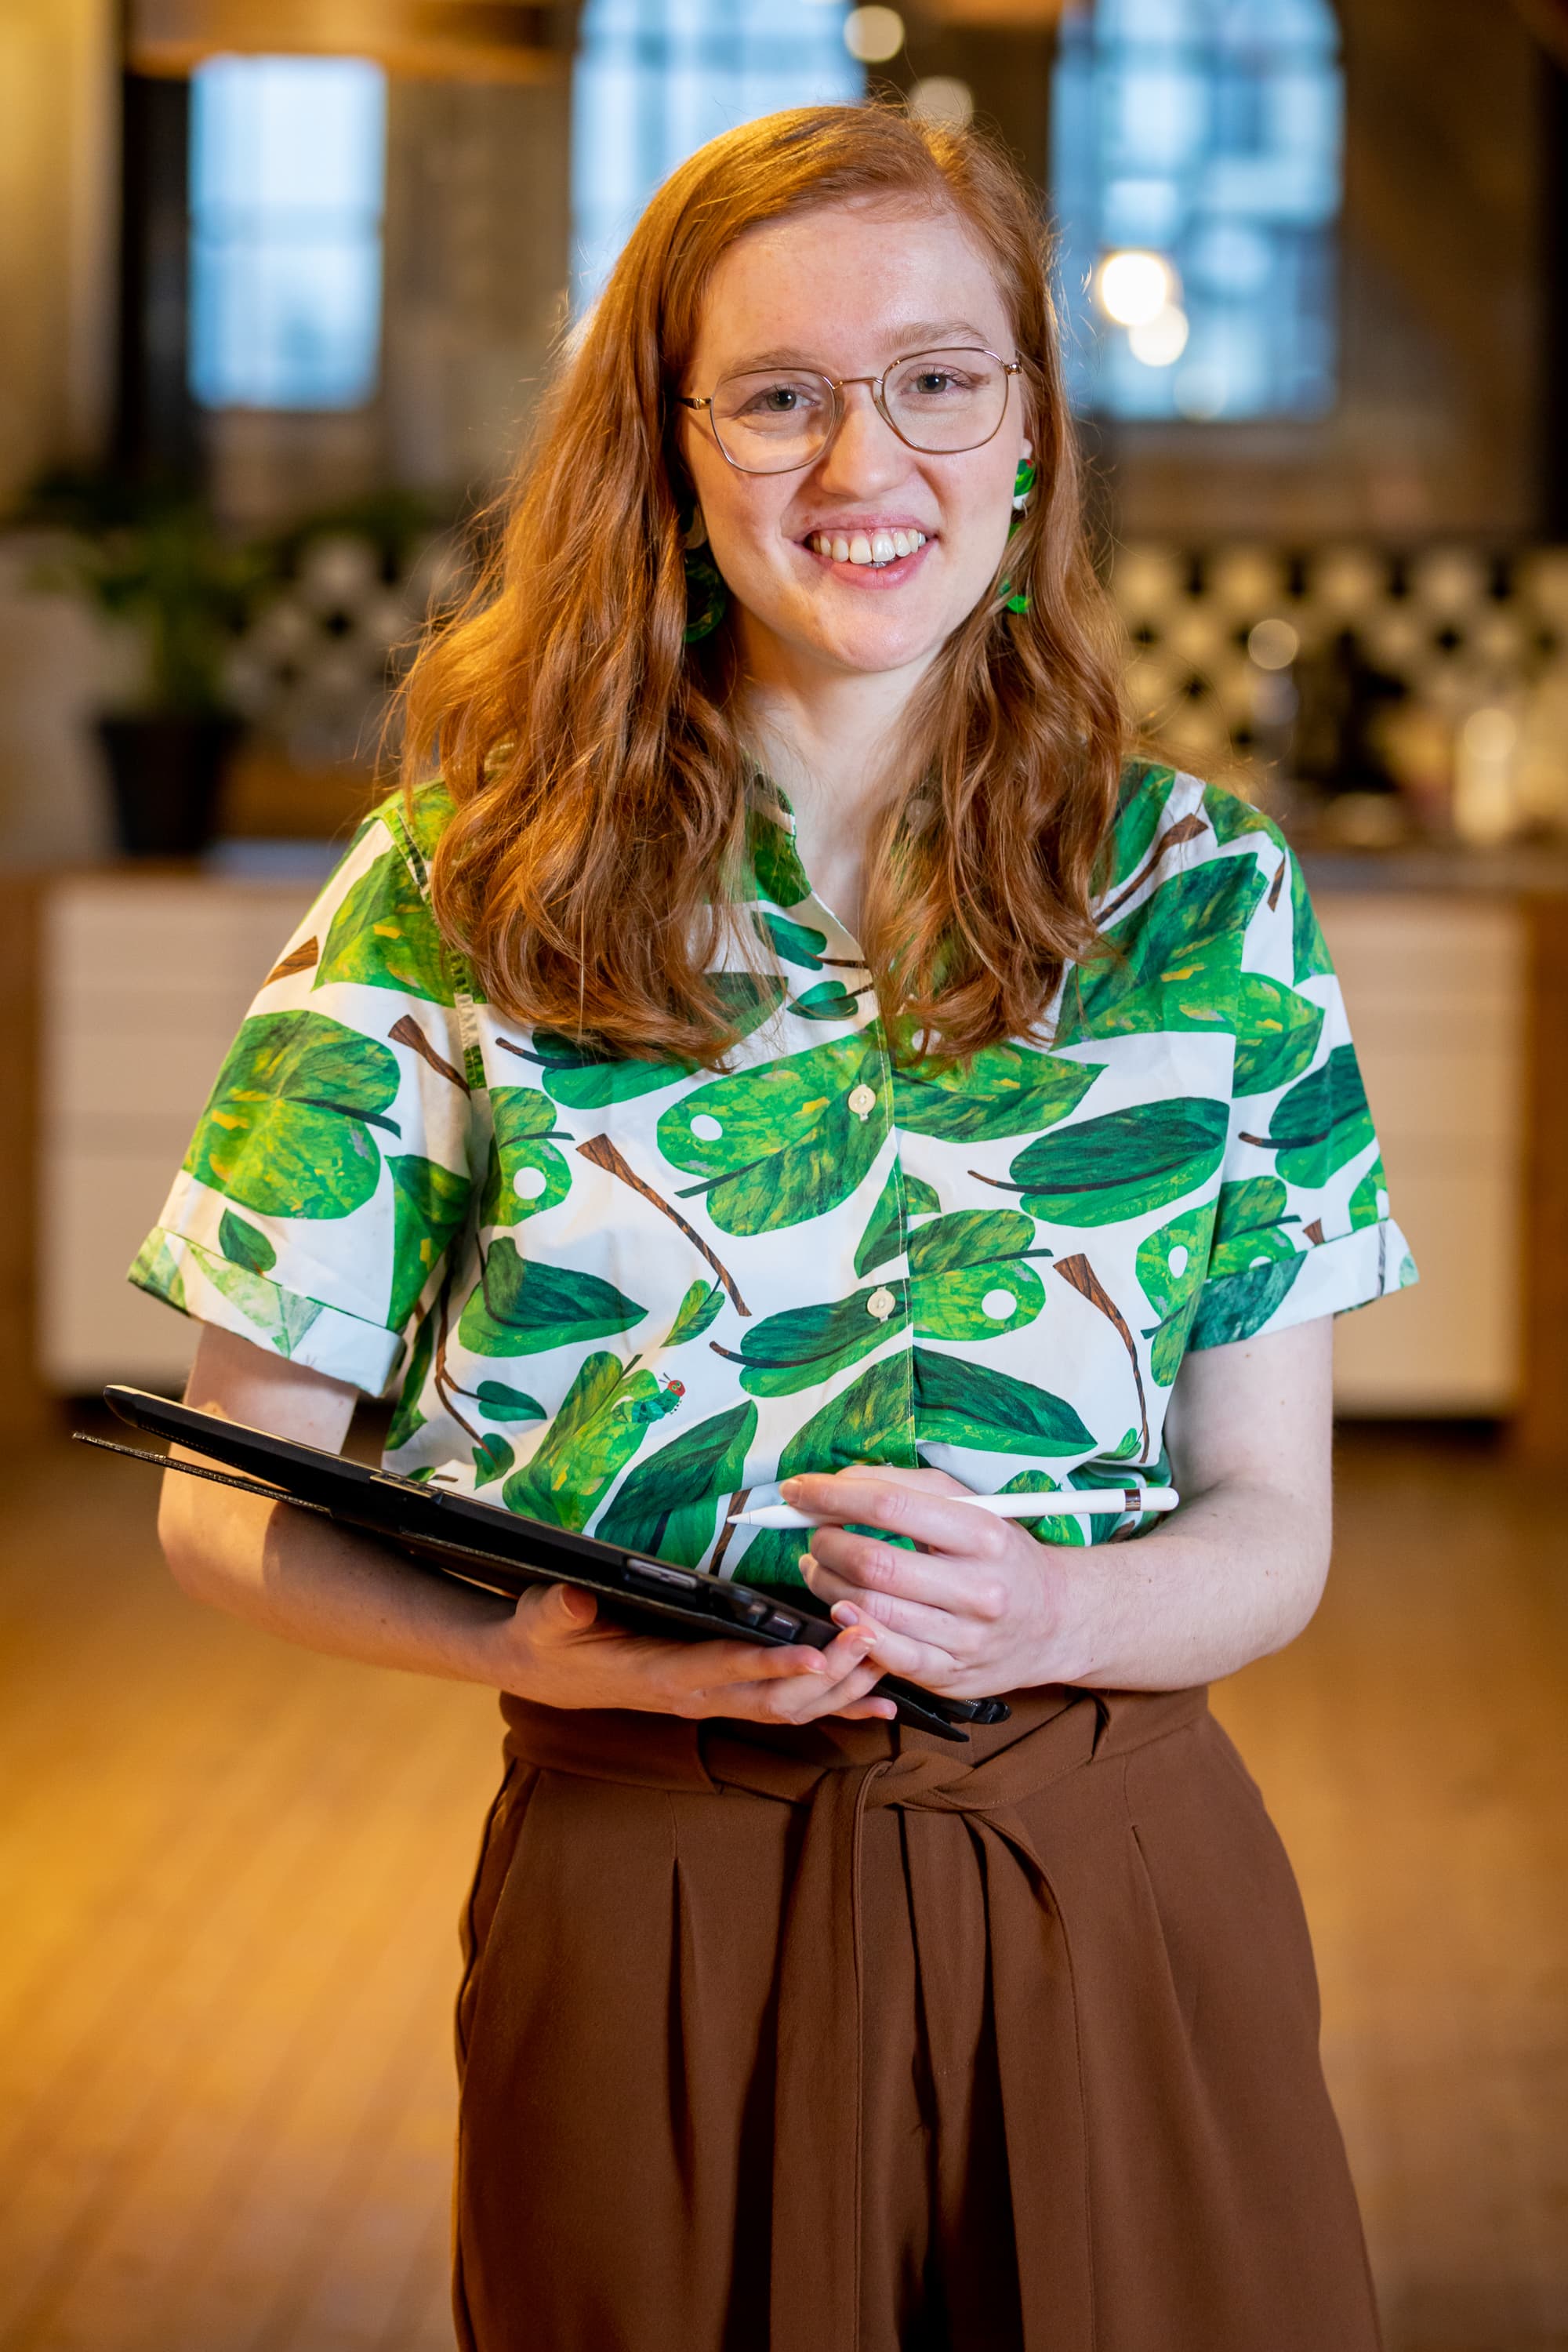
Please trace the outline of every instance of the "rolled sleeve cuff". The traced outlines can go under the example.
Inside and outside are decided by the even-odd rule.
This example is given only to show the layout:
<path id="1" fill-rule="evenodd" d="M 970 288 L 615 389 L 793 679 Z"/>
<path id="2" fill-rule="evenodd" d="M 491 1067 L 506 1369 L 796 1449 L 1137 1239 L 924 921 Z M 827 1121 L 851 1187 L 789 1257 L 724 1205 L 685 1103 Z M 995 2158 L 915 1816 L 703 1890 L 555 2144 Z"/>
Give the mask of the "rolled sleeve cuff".
<path id="1" fill-rule="evenodd" d="M 280 1286 L 266 1276 L 232 1264 L 186 1236 L 159 1225 L 148 1236 L 129 1272 L 129 1280 L 138 1288 L 195 1319 L 216 1326 L 376 1398 L 386 1393 L 405 1355 L 403 1335 Z"/>
<path id="2" fill-rule="evenodd" d="M 1416 1283 L 1417 1270 L 1403 1233 L 1392 1219 L 1383 1219 L 1300 1253 L 1298 1257 L 1206 1282 L 1187 1346 L 1195 1350 L 1295 1326 L 1322 1317 L 1349 1311 Z M 1293 1262 L 1296 1269 L 1282 1295 L 1269 1307 L 1267 1292 Z"/>

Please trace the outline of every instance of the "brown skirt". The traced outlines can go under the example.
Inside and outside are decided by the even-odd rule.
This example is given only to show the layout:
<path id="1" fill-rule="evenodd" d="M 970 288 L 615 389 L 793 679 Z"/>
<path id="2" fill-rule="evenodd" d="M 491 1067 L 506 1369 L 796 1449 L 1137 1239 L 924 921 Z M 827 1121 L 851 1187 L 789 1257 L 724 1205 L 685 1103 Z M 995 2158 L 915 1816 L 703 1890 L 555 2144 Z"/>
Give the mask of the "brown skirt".
<path id="1" fill-rule="evenodd" d="M 458 2034 L 462 2076 L 455 2305 L 466 2352 L 1371 2352 L 1379 2339 L 1354 2197 L 1318 2060 L 1318 1989 L 1292 1872 L 1253 1783 L 1197 1692 L 1094 1695 L 1055 1689 L 1017 1696 L 1012 1720 L 956 1747 L 887 1724 L 831 1724 L 796 1732 L 622 1713 L 571 1714 L 506 1701 L 508 1771 L 489 1823 L 470 1906 Z"/>

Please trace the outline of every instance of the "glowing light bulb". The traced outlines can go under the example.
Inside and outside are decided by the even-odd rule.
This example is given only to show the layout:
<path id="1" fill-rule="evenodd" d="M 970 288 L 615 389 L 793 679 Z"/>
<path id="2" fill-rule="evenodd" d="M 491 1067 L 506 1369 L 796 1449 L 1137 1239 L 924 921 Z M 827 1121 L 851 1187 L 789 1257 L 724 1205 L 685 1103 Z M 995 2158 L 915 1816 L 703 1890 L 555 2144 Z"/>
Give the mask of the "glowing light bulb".
<path id="1" fill-rule="evenodd" d="M 895 9 L 885 5 L 865 5 L 853 8 L 845 22 L 843 37 L 847 50 L 858 61 L 869 64 L 885 63 L 896 56 L 904 44 L 905 29 L 902 18 Z"/>
<path id="2" fill-rule="evenodd" d="M 1127 327 L 1145 325 L 1173 301 L 1177 289 L 1170 264 L 1157 253 L 1131 248 L 1112 253 L 1101 263 L 1098 275 L 1098 296 L 1102 308 L 1114 321 Z"/>
<path id="3" fill-rule="evenodd" d="M 1129 346 L 1134 357 L 1149 367 L 1163 368 L 1173 365 L 1186 348 L 1190 330 L 1187 316 L 1180 307 L 1167 302 L 1150 319 L 1133 323 L 1128 329 Z"/>

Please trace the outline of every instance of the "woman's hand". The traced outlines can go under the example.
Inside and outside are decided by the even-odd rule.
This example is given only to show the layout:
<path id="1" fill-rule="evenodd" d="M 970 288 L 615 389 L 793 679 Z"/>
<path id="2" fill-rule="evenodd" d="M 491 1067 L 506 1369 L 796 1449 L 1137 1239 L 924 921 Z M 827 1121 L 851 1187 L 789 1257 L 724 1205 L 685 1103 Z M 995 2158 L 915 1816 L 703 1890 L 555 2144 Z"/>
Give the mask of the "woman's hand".
<path id="1" fill-rule="evenodd" d="M 801 1645 L 770 1646 L 722 1640 L 691 1642 L 633 1633 L 600 1620 L 594 1596 L 577 1588 L 559 1585 L 532 1590 L 485 1636 L 489 1665 L 483 1678 L 527 1700 L 563 1708 L 613 1708 L 667 1713 L 689 1718 L 718 1717 L 798 1726 L 826 1717 L 891 1719 L 893 1703 L 867 1696 L 885 1669 L 866 1660 L 877 1635 L 868 1625 L 843 1631 L 825 1651 Z"/>
<path id="2" fill-rule="evenodd" d="M 789 1479 L 780 1489 L 786 1502 L 823 1517 L 801 1567 L 809 1588 L 844 1629 L 873 1630 L 873 1658 L 880 1667 L 951 1697 L 981 1697 L 1038 1684 L 1073 1679 L 1089 1661 L 1083 1628 L 1075 1622 L 1073 1584 L 1062 1563 L 1077 1556 L 1035 1539 L 1019 1525 L 945 1498 L 969 1492 L 943 1472 L 867 1466 Z M 921 1549 L 913 1552 L 847 1529 L 847 1521 L 911 1538 Z"/>

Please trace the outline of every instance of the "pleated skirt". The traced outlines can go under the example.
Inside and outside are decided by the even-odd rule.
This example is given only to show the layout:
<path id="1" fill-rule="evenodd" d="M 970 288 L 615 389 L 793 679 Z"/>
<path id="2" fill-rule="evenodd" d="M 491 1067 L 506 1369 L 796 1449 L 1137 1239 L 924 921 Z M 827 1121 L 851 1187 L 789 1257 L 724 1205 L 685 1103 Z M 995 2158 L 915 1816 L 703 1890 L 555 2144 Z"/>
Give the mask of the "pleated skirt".
<path id="1" fill-rule="evenodd" d="M 1201 1692 L 1091 1695 L 1060 1688 L 1016 1695 L 1012 1720 L 956 1747 L 890 1724 L 833 1724 L 798 1731 L 623 1713 L 565 1713 L 506 1700 L 506 1776 L 489 1821 L 469 1906 L 458 2022 L 461 2083 L 454 2304 L 464 2352 L 1374 2352 L 1378 2333 L 1353 2189 L 1318 2060 L 1318 1987 L 1292 1872 L 1257 1790 Z"/>

